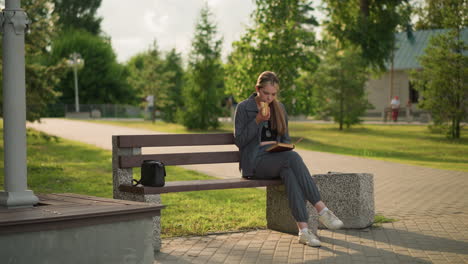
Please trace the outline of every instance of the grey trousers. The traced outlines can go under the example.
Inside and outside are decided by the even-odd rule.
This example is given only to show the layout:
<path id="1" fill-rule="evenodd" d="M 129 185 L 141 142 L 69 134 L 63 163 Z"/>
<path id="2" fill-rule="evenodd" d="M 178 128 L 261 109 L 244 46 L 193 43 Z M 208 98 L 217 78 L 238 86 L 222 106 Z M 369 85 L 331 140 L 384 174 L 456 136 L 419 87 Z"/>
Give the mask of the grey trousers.
<path id="1" fill-rule="evenodd" d="M 278 152 L 274 153 L 265 152 L 266 147 L 261 147 L 260 151 L 256 159 L 256 165 L 254 178 L 259 179 L 268 179 L 281 178 L 282 182 L 284 183 L 288 199 L 290 209 L 293 216 L 297 222 L 308 222 L 308 215 L 306 207 L 306 199 L 314 205 L 321 200 L 320 194 L 318 189 L 301 157 L 297 152 L 293 151 Z"/>

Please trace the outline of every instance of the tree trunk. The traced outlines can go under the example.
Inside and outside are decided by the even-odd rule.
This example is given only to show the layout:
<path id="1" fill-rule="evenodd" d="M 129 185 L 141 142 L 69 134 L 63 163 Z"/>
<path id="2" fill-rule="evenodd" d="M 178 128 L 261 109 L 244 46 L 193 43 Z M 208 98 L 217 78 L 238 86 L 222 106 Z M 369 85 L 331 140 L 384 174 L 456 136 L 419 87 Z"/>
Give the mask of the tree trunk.
<path id="1" fill-rule="evenodd" d="M 455 122 L 456 122 L 455 125 L 454 131 L 455 133 L 455 137 L 453 138 L 459 139 L 460 137 L 460 120 L 457 118 Z"/>
<path id="2" fill-rule="evenodd" d="M 365 18 L 369 17 L 369 1 L 367 0 L 360 0 L 360 11 L 364 18 L 365 16 Z"/>
<path id="3" fill-rule="evenodd" d="M 341 93 L 340 100 L 340 106 L 339 123 L 339 130 L 343 130 L 344 111 L 344 105 L 343 107 L 344 103 L 344 98 L 343 93 Z M 343 92 L 342 90 L 341 92 Z"/>

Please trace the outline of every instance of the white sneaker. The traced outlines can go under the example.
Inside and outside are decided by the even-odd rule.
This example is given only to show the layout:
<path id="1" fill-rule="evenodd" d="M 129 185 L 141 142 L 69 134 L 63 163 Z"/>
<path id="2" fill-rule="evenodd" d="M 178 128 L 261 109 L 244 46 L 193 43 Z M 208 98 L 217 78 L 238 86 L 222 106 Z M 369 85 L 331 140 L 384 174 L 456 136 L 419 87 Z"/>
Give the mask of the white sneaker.
<path id="1" fill-rule="evenodd" d="M 319 221 L 323 224 L 329 229 L 339 229 L 343 227 L 343 222 L 338 218 L 337 218 L 331 210 L 327 210 L 324 214 L 319 216 Z"/>
<path id="2" fill-rule="evenodd" d="M 298 237 L 299 243 L 313 247 L 317 247 L 321 246 L 321 242 L 320 241 L 315 234 L 313 234 L 310 230 L 306 232 L 299 232 L 299 239 Z"/>

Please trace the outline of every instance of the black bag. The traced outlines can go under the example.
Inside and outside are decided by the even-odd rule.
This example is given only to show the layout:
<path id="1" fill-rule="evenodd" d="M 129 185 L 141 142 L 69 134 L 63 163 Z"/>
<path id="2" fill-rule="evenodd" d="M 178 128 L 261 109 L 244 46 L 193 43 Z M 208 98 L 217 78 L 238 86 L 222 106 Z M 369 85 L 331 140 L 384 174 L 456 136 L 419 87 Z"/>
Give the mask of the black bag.
<path id="1" fill-rule="evenodd" d="M 165 166 L 161 161 L 149 160 L 144 160 L 141 166 L 141 177 L 140 181 L 132 180 L 137 183 L 133 185 L 141 184 L 145 186 L 159 187 L 163 187 L 165 184 L 165 179 L 166 173 Z"/>

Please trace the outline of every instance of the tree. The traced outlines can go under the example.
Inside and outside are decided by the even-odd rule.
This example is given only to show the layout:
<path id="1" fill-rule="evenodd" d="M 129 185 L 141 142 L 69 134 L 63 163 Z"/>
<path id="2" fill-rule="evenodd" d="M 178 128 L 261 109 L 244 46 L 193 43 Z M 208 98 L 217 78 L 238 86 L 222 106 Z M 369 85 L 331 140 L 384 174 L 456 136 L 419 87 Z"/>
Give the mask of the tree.
<path id="1" fill-rule="evenodd" d="M 361 50 L 362 56 L 367 64 L 379 69 L 385 69 L 385 63 L 392 55 L 395 43 L 395 32 L 399 29 L 405 31 L 410 32 L 410 21 L 411 7 L 407 0 L 323 0 L 326 5 L 325 11 L 328 15 L 329 19 L 324 22 L 327 31 L 339 41 L 342 48 L 353 46 L 357 47 Z"/>
<path id="2" fill-rule="evenodd" d="M 172 49 L 165 57 L 164 67 L 164 72 L 171 73 L 168 80 L 169 85 L 165 87 L 167 90 L 163 91 L 166 95 L 166 100 L 162 102 L 161 113 L 162 111 L 162 119 L 167 122 L 176 122 L 176 114 L 178 109 L 182 109 L 184 106 L 184 102 L 182 96 L 183 87 L 184 83 L 184 72 L 182 66 L 182 59 L 180 53 L 177 53 L 175 49 Z"/>
<path id="3" fill-rule="evenodd" d="M 311 28 L 318 25 L 311 13 L 312 9 L 310 1 L 302 0 L 256 0 L 257 9 L 251 14 L 255 25 L 248 29 L 239 41 L 233 43 L 234 51 L 230 54 L 226 68 L 226 89 L 239 101 L 245 99 L 254 91 L 255 79 L 260 73 L 266 70 L 274 71 L 280 79 L 281 92 L 280 92 L 281 100 L 285 105 L 289 113 L 293 115 L 305 112 L 304 107 L 299 107 L 296 102 L 305 100 L 306 91 L 299 90 L 294 84 L 295 80 L 299 77 L 301 71 L 314 72 L 319 59 L 314 53 L 312 49 L 315 44 L 315 35 Z"/>
<path id="4" fill-rule="evenodd" d="M 85 31 L 79 31 L 72 30 L 61 32 L 60 38 L 56 38 L 52 46 L 52 54 L 51 58 L 52 62 L 60 61 L 69 57 L 71 53 L 76 52 L 80 54 L 85 61 L 84 67 L 78 72 L 79 92 L 79 99 L 81 104 L 122 104 L 135 102 L 136 97 L 134 92 L 126 81 L 128 73 L 124 67 L 117 63 L 115 54 L 109 42 L 102 38 Z M 75 95 L 74 92 L 74 79 L 73 72 L 70 70 L 60 81 L 59 85 L 55 87 L 57 91 L 61 92 L 60 102 L 66 104 L 73 104 Z"/>
<path id="5" fill-rule="evenodd" d="M 352 125 L 360 122 L 360 118 L 370 106 L 365 93 L 365 83 L 368 78 L 368 74 L 365 61 L 363 60 L 359 51 L 352 49 L 339 50 L 339 49 L 330 44 L 327 49 L 326 55 L 324 59 L 320 64 L 317 71 L 314 74 L 311 81 L 314 88 L 313 101 L 316 102 L 317 112 L 325 116 L 332 116 L 339 125 L 339 129 L 342 130 L 344 124 L 348 128 Z"/>
<path id="6" fill-rule="evenodd" d="M 211 13 L 206 3 L 200 12 L 200 16 L 196 25 L 194 38 L 192 42 L 192 49 L 189 58 L 189 64 L 187 74 L 187 81 L 184 90 L 185 110 L 178 112 L 179 119 L 184 126 L 190 129 L 200 129 L 217 128 L 219 124 L 218 118 L 222 112 L 221 103 L 224 93 L 223 88 L 223 70 L 221 60 L 221 48 L 222 40 L 217 38 L 217 32 L 216 25 L 211 20 Z"/>
<path id="7" fill-rule="evenodd" d="M 468 46 L 461 37 L 462 33 L 467 34 L 467 5 L 461 1 L 447 1 L 446 3 L 451 2 L 440 11 L 443 17 L 442 22 L 442 26 L 449 29 L 447 33 L 438 35 L 431 38 L 429 46 L 425 49 L 425 54 L 419 58 L 420 63 L 423 68 L 419 71 L 413 71 L 412 76 L 415 80 L 415 86 L 423 99 L 419 104 L 421 108 L 430 111 L 435 125 L 446 129 L 447 134 L 449 138 L 460 138 L 461 122 L 465 120 L 468 113 L 468 59 L 464 53 L 468 48 Z"/>
<path id="8" fill-rule="evenodd" d="M 415 25 L 415 30 L 440 29 L 447 28 L 447 20 L 446 13 L 448 9 L 453 8 L 457 9 L 461 11 L 458 15 L 466 21 L 466 17 L 468 12 L 468 6 L 465 0 L 424 0 L 422 4 L 416 8 L 416 13 L 418 17 L 418 20 Z"/>
<path id="9" fill-rule="evenodd" d="M 153 96 L 154 100 L 154 104 L 152 107 L 152 121 L 155 122 L 155 113 L 157 109 L 163 109 L 168 103 L 169 92 L 167 91 L 172 87 L 170 80 L 175 76 L 174 72 L 168 70 L 166 62 L 161 57 L 156 41 L 154 41 L 150 48 L 146 52 L 138 54 L 130 59 L 127 65 L 129 71 L 128 82 L 133 87 L 140 98 L 144 98 L 147 96 Z"/>
<path id="10" fill-rule="evenodd" d="M 63 60 L 56 61 L 55 63 L 49 63 L 47 59 L 50 55 L 49 48 L 56 32 L 56 25 L 57 17 L 52 12 L 50 0 L 22 0 L 22 8 L 26 11 L 31 22 L 25 38 L 26 101 L 26 117 L 28 121 L 32 121 L 39 120 L 46 112 L 47 106 L 55 102 L 60 93 L 54 90 L 55 87 L 66 70 L 66 66 Z M 3 94 L 2 83 L 2 77 L 0 76 L 0 98 Z M 0 71 L 3 64 L 4 63 L 0 63 Z"/>
<path id="11" fill-rule="evenodd" d="M 78 1 L 74 0 L 53 0 L 55 8 L 54 7 L 54 12 L 59 18 L 58 23 L 62 30 L 66 31 L 71 30 L 84 30 L 94 35 L 98 35 L 101 31 L 100 24 L 103 18 L 96 17 L 96 13 L 101 4 L 102 0 L 82 0 Z"/>

